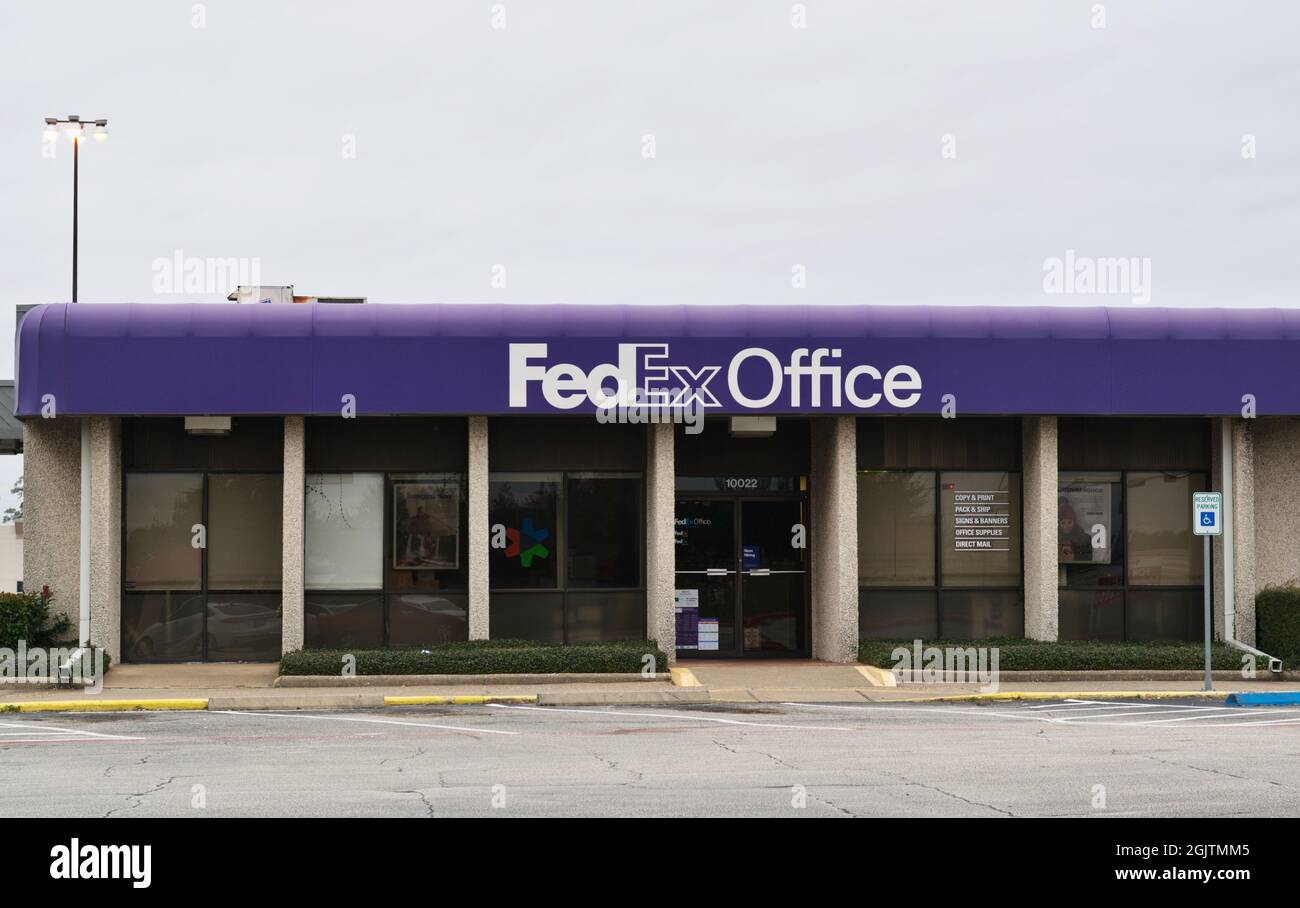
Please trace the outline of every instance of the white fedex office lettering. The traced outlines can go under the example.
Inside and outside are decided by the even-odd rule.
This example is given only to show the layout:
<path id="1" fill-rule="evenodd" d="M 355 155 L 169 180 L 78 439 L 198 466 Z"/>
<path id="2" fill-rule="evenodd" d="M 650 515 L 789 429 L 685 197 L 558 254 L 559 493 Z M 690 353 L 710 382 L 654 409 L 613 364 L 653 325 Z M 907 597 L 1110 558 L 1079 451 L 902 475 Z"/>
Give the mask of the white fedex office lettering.
<path id="1" fill-rule="evenodd" d="M 598 364 L 588 372 L 573 363 L 546 364 L 549 346 L 545 343 L 511 343 L 509 354 L 509 406 L 528 407 L 530 386 L 537 384 L 546 403 L 559 410 L 573 409 L 589 402 L 599 408 L 627 405 L 641 388 L 649 399 L 669 407 L 695 403 L 704 408 L 724 406 L 708 385 L 724 371 L 721 365 L 688 366 L 670 363 L 668 344 L 618 344 L 618 362 Z M 923 383 L 917 368 L 900 363 L 884 371 L 866 363 L 844 370 L 837 362 L 843 354 L 839 348 L 796 348 L 786 363 L 765 347 L 748 347 L 737 352 L 725 369 L 730 397 L 744 409 L 763 409 L 776 405 L 784 395 L 790 407 L 820 409 L 829 390 L 829 407 L 840 408 L 845 400 L 856 409 L 871 409 L 884 400 L 897 409 L 910 409 L 920 401 Z M 748 366 L 749 381 L 763 388 L 741 388 L 741 371 Z"/>
<path id="2" fill-rule="evenodd" d="M 575 364 L 561 363 L 550 366 L 532 364 L 534 360 L 545 360 L 548 354 L 548 345 L 544 343 L 512 344 L 509 353 L 509 404 L 512 408 L 528 406 L 528 384 L 539 383 L 546 403 L 558 409 L 573 409 L 588 401 L 599 407 L 614 406 L 632 400 L 639 372 L 648 391 L 657 389 L 660 394 L 666 394 L 670 376 L 669 367 L 658 364 L 666 356 L 667 344 L 619 344 L 618 362 L 597 365 L 588 373 Z M 640 365 L 637 360 L 638 350 L 648 350 L 642 355 Z"/>

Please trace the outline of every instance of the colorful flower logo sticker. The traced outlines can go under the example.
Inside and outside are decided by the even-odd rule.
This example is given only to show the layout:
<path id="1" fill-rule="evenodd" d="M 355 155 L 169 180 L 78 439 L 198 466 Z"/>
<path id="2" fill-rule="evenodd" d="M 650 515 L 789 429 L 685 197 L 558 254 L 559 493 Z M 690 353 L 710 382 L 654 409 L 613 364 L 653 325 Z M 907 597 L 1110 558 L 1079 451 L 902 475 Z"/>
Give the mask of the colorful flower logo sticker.
<path id="1" fill-rule="evenodd" d="M 534 557 L 549 558 L 549 549 L 543 544 L 549 537 L 549 530 L 542 528 L 534 528 L 531 518 L 525 518 L 519 529 L 506 528 L 507 541 L 506 556 L 512 558 L 517 556 L 522 567 L 530 568 Z"/>

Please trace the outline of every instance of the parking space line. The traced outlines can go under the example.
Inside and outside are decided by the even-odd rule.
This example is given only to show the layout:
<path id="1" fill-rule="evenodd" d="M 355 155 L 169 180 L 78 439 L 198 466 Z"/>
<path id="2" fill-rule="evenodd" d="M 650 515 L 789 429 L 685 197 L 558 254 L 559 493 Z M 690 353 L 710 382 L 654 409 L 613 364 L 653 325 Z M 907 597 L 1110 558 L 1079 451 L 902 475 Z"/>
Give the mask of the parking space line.
<path id="1" fill-rule="evenodd" d="M 917 704 L 906 706 L 888 706 L 877 703 L 870 703 L 861 707 L 848 705 L 792 702 L 782 702 L 782 706 L 816 709 L 834 709 L 859 711 L 863 713 L 885 711 L 901 712 L 913 717 L 920 717 L 930 714 L 951 714 L 967 716 L 977 715 L 979 716 L 1056 723 L 1062 720 L 1040 715 L 1023 715 L 992 711 L 981 708 L 939 707 Z"/>
<path id="2" fill-rule="evenodd" d="M 1195 727 L 1216 727 L 1220 728 L 1235 727 L 1271 726 L 1282 725 L 1300 724 L 1300 717 L 1293 717 L 1289 719 L 1241 721 L 1239 722 L 1208 723 Z M 1212 720 L 1226 717 L 1206 717 Z"/>
<path id="3" fill-rule="evenodd" d="M 1068 699 L 1059 703 L 1052 703 L 1032 705 L 1027 708 L 1034 710 L 1058 710 L 1067 709 L 1075 711 L 1105 708 L 1122 707 L 1130 709 L 1150 709 L 1163 705 L 1156 703 L 1126 703 Z"/>
<path id="4" fill-rule="evenodd" d="M 514 736 L 522 733 L 514 731 L 481 728 L 402 720 L 347 716 L 328 716 L 313 714 L 278 712 L 263 712 L 224 710 L 209 710 L 209 714 L 282 718 L 315 719 L 326 721 L 342 721 L 436 729 L 476 734 L 486 734 Z"/>
<path id="5" fill-rule="evenodd" d="M 487 704 L 491 707 L 501 709 L 607 715 L 622 717 L 630 716 L 634 717 L 672 719 L 690 721 L 699 721 L 741 726 L 793 730 L 821 730 L 850 732 L 864 730 L 859 728 L 797 724 L 762 723 L 689 713 L 679 714 L 650 713 L 627 711 L 553 707 L 522 706 L 503 704 Z"/>
<path id="6" fill-rule="evenodd" d="M 1109 714 L 1101 716 L 1086 715 L 1075 717 L 1070 715 L 1054 716 L 1043 714 L 1020 714 L 990 711 L 982 708 L 932 707 L 919 704 L 904 706 L 887 706 L 880 704 L 870 704 L 862 707 L 845 705 L 787 702 L 784 706 L 817 709 L 861 710 L 871 712 L 886 711 L 903 713 L 905 718 L 922 718 L 931 713 L 969 717 L 1019 719 L 1079 727 L 1166 727 L 1173 722 L 1201 720 L 1202 724 L 1187 727 L 1214 727 L 1218 728 L 1300 724 L 1300 716 L 1283 719 L 1258 719 L 1256 715 L 1235 710 L 1244 721 L 1222 721 L 1232 717 L 1233 708 L 1185 705 L 1175 710 L 1166 706 L 1158 712 L 1192 713 L 1179 718 L 1146 721 L 1145 717 L 1155 713 L 1149 711 Z M 1126 721 L 1103 721 L 1117 718 Z"/>
<path id="7" fill-rule="evenodd" d="M 1149 722 L 1143 721 L 1133 723 L 1139 725 L 1156 725 L 1186 721 L 1203 720 L 1223 720 L 1233 718 L 1245 718 L 1240 710 L 1227 709 L 1222 715 L 1207 715 L 1203 713 L 1198 713 L 1191 715 L 1185 715 L 1177 718 L 1153 720 Z M 1238 724 L 1250 724 L 1249 722 L 1239 723 L 1233 722 L 1225 725 Z"/>
<path id="8" fill-rule="evenodd" d="M 45 735 L 53 735 L 57 734 L 115 740 L 138 740 L 134 737 L 109 734 L 77 729 L 72 729 L 50 726 L 35 722 L 30 723 L 18 722 L 0 722 L 0 728 L 8 728 L 21 729 L 24 735 L 38 734 Z"/>
<path id="9" fill-rule="evenodd" d="M 1148 724 L 1144 722 L 1146 716 L 1170 713 L 1177 713 L 1182 714 L 1187 718 L 1199 718 L 1205 715 L 1199 708 L 1191 707 L 1167 707 L 1139 713 L 1128 712 L 1112 713 L 1105 713 L 1098 715 L 1084 715 L 1076 717 L 1071 713 L 1061 717 L 1061 722 L 1082 724 L 1094 719 L 1130 718 L 1134 720 L 1132 724 Z M 1225 709 L 1221 707 L 1214 711 L 1218 712 Z M 1187 715 L 1190 711 L 1192 715 Z"/>

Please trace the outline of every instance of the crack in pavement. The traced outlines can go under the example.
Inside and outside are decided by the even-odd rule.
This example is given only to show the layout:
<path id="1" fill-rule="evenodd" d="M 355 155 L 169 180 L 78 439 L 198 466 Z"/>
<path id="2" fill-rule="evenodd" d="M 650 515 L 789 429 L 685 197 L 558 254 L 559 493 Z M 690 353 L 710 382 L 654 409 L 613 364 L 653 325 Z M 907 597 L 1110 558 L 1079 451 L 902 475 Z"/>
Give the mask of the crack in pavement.
<path id="1" fill-rule="evenodd" d="M 611 770 L 628 774 L 632 777 L 620 785 L 635 785 L 643 781 L 644 775 L 642 772 L 623 766 L 617 762 L 597 753 L 592 752 L 591 756 Z"/>
<path id="2" fill-rule="evenodd" d="M 904 780 L 908 784 L 934 791 L 972 806 L 977 806 L 994 811 L 1009 817 L 1019 817 L 1014 812 L 994 805 L 966 798 L 941 788 L 916 781 Z"/>
<path id="3" fill-rule="evenodd" d="M 121 807 L 111 809 L 102 815 L 102 818 L 107 818 L 120 811 L 138 808 L 143 805 L 144 799 L 150 795 L 156 793 L 174 782 L 177 777 L 173 776 L 165 779 L 144 792 L 127 794 L 124 797 L 133 802 Z"/>
<path id="4" fill-rule="evenodd" d="M 972 806 L 978 806 L 1011 817 L 1019 818 L 1019 815 L 1010 810 L 988 803 L 982 802 L 967 798 L 950 791 L 896 774 L 880 771 L 879 774 L 891 778 L 900 783 L 936 792 Z"/>
<path id="5" fill-rule="evenodd" d="M 847 809 L 836 804 L 828 799 L 819 797 L 810 793 L 807 796 L 812 800 L 822 803 L 841 814 L 851 817 L 856 818 L 861 815 Z"/>
<path id="6" fill-rule="evenodd" d="M 413 760 L 426 754 L 427 752 L 423 747 L 417 747 L 415 752 L 407 756 L 400 756 L 388 757 L 378 761 L 377 765 L 381 767 L 396 760 Z M 406 770 L 400 765 L 396 768 L 399 773 Z"/>
<path id="7" fill-rule="evenodd" d="M 1135 754 L 1145 759 L 1150 760 L 1164 765 L 1217 775 L 1238 780 L 1266 784 L 1290 790 L 1295 790 L 1284 783 L 1270 779 L 1258 779 L 1217 769 L 1197 766 L 1172 760 L 1164 759 L 1151 754 Z"/>
<path id="8" fill-rule="evenodd" d="M 426 815 L 431 818 L 436 817 L 435 808 L 426 795 L 422 790 L 410 789 L 412 790 L 400 790 L 399 793 L 410 794 L 414 794 L 420 799 L 426 810 Z"/>
<path id="9" fill-rule="evenodd" d="M 714 737 L 712 743 L 727 752 L 734 755 L 740 756 L 752 754 L 764 757 L 780 766 L 780 767 L 798 771 L 799 768 L 781 759 L 775 755 L 761 750 L 753 750 L 747 751 L 741 750 L 734 746 L 729 745 Z M 743 731 L 740 735 L 742 741 L 746 739 L 747 735 Z"/>

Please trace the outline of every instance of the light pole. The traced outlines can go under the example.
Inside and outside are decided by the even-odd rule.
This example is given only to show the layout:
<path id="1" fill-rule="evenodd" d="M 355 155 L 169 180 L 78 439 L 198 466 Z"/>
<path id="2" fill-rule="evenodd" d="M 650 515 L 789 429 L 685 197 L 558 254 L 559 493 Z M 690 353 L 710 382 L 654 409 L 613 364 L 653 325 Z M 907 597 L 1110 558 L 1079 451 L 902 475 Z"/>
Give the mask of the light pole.
<path id="1" fill-rule="evenodd" d="M 90 449 L 90 420 L 83 417 L 80 421 L 81 446 L 80 462 L 79 611 L 79 645 L 82 649 L 89 644 L 91 627 L 90 572 L 90 506 L 91 484 Z M 56 140 L 61 125 L 72 145 L 74 157 L 73 184 L 72 303 L 78 303 L 78 207 L 79 147 L 87 135 L 87 126 L 92 127 L 94 139 L 98 142 L 107 141 L 107 119 L 84 120 L 76 114 L 65 118 L 45 117 L 44 139 L 48 142 Z"/>
<path id="2" fill-rule="evenodd" d="M 87 136 L 87 127 L 93 127 L 93 137 L 98 142 L 106 141 L 108 136 L 107 127 L 107 119 L 84 120 L 77 115 L 70 115 L 66 118 L 46 117 L 44 138 L 48 141 L 56 140 L 60 126 L 64 127 L 65 133 L 72 144 L 74 157 L 73 180 L 73 222 L 72 245 L 72 303 L 78 302 L 78 189 L 79 147 Z"/>

